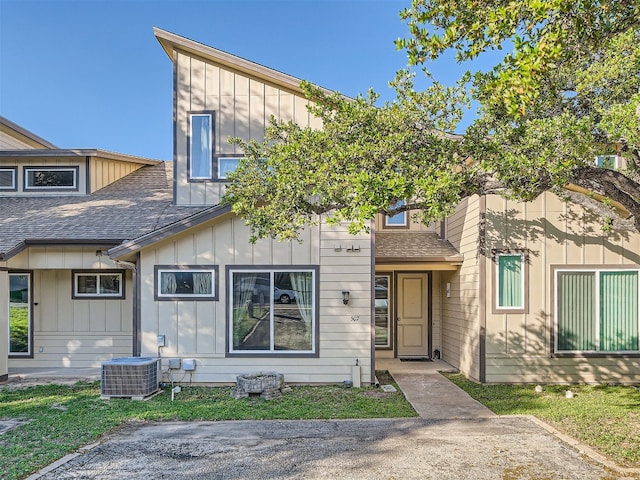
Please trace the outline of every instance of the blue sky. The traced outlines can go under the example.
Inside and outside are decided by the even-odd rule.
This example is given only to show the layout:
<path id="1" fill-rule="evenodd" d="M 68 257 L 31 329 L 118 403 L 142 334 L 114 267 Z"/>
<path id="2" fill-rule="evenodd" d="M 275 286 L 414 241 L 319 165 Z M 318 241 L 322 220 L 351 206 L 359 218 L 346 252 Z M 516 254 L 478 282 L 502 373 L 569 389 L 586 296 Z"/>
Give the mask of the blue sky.
<path id="1" fill-rule="evenodd" d="M 153 35 L 152 27 L 158 27 L 351 96 L 366 92 L 371 87 L 390 100 L 393 92 L 388 86 L 396 71 L 406 65 L 406 53 L 395 50 L 394 39 L 406 35 L 407 29 L 399 17 L 399 11 L 410 4 L 409 0 L 279 0 L 272 1 L 226 0 L 110 0 L 106 1 L 20 0 L 0 0 L 0 114 L 62 148 L 96 148 L 160 159 L 170 160 L 172 153 L 172 64 Z M 462 69 L 448 58 L 431 67 L 438 77 L 456 79 Z"/>

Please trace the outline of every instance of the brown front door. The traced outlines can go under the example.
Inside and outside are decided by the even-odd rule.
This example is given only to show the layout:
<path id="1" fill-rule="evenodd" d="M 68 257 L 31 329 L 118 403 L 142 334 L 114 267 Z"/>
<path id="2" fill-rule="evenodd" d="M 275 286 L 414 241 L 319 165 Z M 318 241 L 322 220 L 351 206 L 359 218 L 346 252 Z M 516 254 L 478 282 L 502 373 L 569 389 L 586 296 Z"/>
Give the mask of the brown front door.
<path id="1" fill-rule="evenodd" d="M 428 348 L 428 277 L 427 273 L 403 273 L 397 275 L 397 357 L 424 357 L 429 355 Z"/>

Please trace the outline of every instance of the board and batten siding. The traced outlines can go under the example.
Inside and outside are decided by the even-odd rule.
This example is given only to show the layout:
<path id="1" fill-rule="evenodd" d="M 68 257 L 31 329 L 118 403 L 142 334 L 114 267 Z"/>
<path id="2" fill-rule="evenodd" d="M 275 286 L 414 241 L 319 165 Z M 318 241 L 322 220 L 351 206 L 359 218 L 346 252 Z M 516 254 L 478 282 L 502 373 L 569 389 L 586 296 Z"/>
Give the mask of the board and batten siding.
<path id="1" fill-rule="evenodd" d="M 176 89 L 175 159 L 176 205 L 217 205 L 224 192 L 224 182 L 214 181 L 189 182 L 187 161 L 189 126 L 188 116 L 190 111 L 215 111 L 214 128 L 214 154 L 242 154 L 238 147 L 227 142 L 230 137 L 238 137 L 244 140 L 252 139 L 259 141 L 263 140 L 265 127 L 272 115 L 281 120 L 292 120 L 303 126 L 320 126 L 319 120 L 312 118 L 307 110 L 308 101 L 300 95 L 249 76 L 218 65 L 213 62 L 176 50 L 174 61 L 176 80 Z"/>
<path id="2" fill-rule="evenodd" d="M 447 239 L 464 257 L 463 264 L 457 271 L 441 271 L 441 351 L 442 359 L 458 369 L 472 379 L 479 380 L 480 372 L 480 259 L 478 253 L 479 241 L 480 197 L 474 196 L 462 201 L 448 219 L 447 230 Z M 446 282 L 451 284 L 450 297 L 446 297 L 445 288 Z"/>
<path id="3" fill-rule="evenodd" d="M 355 237 L 348 234 L 346 226 L 330 227 L 323 223 L 302 233 L 302 242 L 280 242 L 269 239 L 260 240 L 254 246 L 249 243 L 249 230 L 241 219 L 230 214 L 179 234 L 141 251 L 141 288 L 142 356 L 161 355 L 165 366 L 168 358 L 196 358 L 196 369 L 191 380 L 201 383 L 233 383 L 238 375 L 257 371 L 274 370 L 284 374 L 288 383 L 338 383 L 351 378 L 351 367 L 359 360 L 363 382 L 370 382 L 371 354 L 370 293 L 371 284 L 370 239 L 367 234 Z M 227 290 L 226 266 L 242 266 L 253 265 L 268 266 L 309 265 L 319 266 L 320 290 L 317 297 L 319 302 L 319 358 L 253 357 L 226 357 L 227 317 Z M 218 265 L 218 301 L 155 301 L 154 265 Z M 350 305 L 343 305 L 341 293 L 344 289 L 351 292 Z M 157 335 L 165 335 L 165 348 L 157 348 Z M 346 245 L 360 246 L 359 252 L 345 252 Z M 337 245 L 342 245 L 342 251 L 336 251 Z"/>
<path id="4" fill-rule="evenodd" d="M 526 314 L 493 314 L 492 307 L 495 288 L 492 275 L 496 265 L 491 258 L 487 259 L 486 280 L 487 290 L 486 313 L 486 383 L 514 382 L 523 383 L 540 382 L 551 383 L 584 382 L 594 383 L 614 381 L 621 383 L 640 383 L 640 358 L 611 355 L 595 357 L 554 357 L 552 350 L 553 341 L 554 301 L 552 266 L 583 265 L 609 267 L 640 264 L 640 234 L 626 232 L 602 232 L 600 220 L 577 205 L 564 202 L 555 195 L 547 192 L 530 203 L 512 202 L 497 196 L 488 196 L 486 217 L 487 233 L 487 251 L 494 249 L 525 249 L 529 259 L 527 285 L 529 297 L 529 308 Z"/>
<path id="5" fill-rule="evenodd" d="M 102 361 L 125 356 L 131 356 L 133 351 L 132 329 L 133 325 L 133 284 L 131 272 L 125 270 L 125 299 L 72 299 L 72 269 L 87 270 L 114 269 L 118 268 L 108 257 L 96 255 L 96 248 L 31 247 L 10 259 L 6 266 L 10 270 L 32 270 L 32 283 L 34 331 L 33 345 L 34 359 L 9 358 L 9 367 L 55 368 L 60 367 L 82 368 L 87 367 L 100 367 Z"/>
<path id="6" fill-rule="evenodd" d="M 115 160 L 111 160 L 91 157 L 89 163 L 89 192 L 92 193 L 126 176 L 142 167 L 143 165 L 134 163 Z"/>

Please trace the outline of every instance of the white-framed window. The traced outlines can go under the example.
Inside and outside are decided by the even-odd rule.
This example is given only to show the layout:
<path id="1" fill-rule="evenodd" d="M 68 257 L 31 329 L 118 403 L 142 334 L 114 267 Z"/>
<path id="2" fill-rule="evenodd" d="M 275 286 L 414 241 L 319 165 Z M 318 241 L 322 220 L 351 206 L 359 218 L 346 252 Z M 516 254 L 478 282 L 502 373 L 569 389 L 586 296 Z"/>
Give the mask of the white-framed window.
<path id="1" fill-rule="evenodd" d="M 495 292 L 494 301 L 494 311 L 497 313 L 525 313 L 528 308 L 528 299 L 526 285 L 526 279 L 528 271 L 527 264 L 527 259 L 524 252 L 497 251 L 494 255 L 495 266 L 494 269 L 494 288 Z"/>
<path id="2" fill-rule="evenodd" d="M 8 351 L 9 357 L 33 357 L 33 325 L 32 302 L 32 276 L 31 272 L 18 272 L 14 273 L 8 273 L 9 280 L 9 340 Z"/>
<path id="3" fill-rule="evenodd" d="M 218 287 L 217 283 L 218 269 L 217 265 L 155 265 L 155 300 L 218 300 Z"/>
<path id="4" fill-rule="evenodd" d="M 73 293 L 72 298 L 76 299 L 87 298 L 99 298 L 122 299 L 125 297 L 124 290 L 124 271 L 119 271 L 106 270 L 102 271 L 73 271 Z"/>
<path id="5" fill-rule="evenodd" d="M 221 180 L 227 179 L 229 174 L 233 172 L 237 169 L 239 162 L 243 157 L 237 156 L 222 156 L 217 158 L 217 168 L 218 166 L 217 178 Z"/>
<path id="6" fill-rule="evenodd" d="M 596 166 L 603 168 L 609 169 L 616 170 L 620 168 L 620 157 L 616 155 L 601 155 L 596 157 Z"/>
<path id="7" fill-rule="evenodd" d="M 391 341 L 391 320 L 390 299 L 391 277 L 387 274 L 377 274 L 375 277 L 374 293 L 375 313 L 375 348 L 389 348 L 392 346 Z"/>
<path id="8" fill-rule="evenodd" d="M 211 180 L 213 176 L 213 169 L 212 165 L 213 161 L 214 143 L 214 112 L 191 112 L 189 115 L 189 156 L 188 160 L 189 168 L 189 180 Z"/>
<path id="9" fill-rule="evenodd" d="M 78 172 L 79 168 L 77 166 L 73 167 L 24 167 L 24 190 L 78 190 Z"/>
<path id="10" fill-rule="evenodd" d="M 405 228 L 408 227 L 408 219 L 407 212 L 403 211 L 394 215 L 386 215 L 384 218 L 384 226 L 387 227 Z M 405 205 L 405 200 L 400 200 L 391 208 L 397 208 Z"/>
<path id="11" fill-rule="evenodd" d="M 228 296 L 228 353 L 239 355 L 263 354 L 283 356 L 291 355 L 308 356 L 317 356 L 318 278 L 318 268 L 314 266 L 292 267 L 231 267 L 227 268 Z"/>
<path id="12" fill-rule="evenodd" d="M 638 277 L 639 269 L 599 268 L 567 269 L 559 267 L 554 269 L 555 300 L 554 311 L 554 349 L 556 353 L 638 353 L 640 349 L 639 339 L 640 323 L 638 300 L 640 294 Z"/>
<path id="13" fill-rule="evenodd" d="M 17 167 L 4 167 L 0 169 L 0 190 L 15 191 L 17 188 L 16 179 L 16 175 Z"/>

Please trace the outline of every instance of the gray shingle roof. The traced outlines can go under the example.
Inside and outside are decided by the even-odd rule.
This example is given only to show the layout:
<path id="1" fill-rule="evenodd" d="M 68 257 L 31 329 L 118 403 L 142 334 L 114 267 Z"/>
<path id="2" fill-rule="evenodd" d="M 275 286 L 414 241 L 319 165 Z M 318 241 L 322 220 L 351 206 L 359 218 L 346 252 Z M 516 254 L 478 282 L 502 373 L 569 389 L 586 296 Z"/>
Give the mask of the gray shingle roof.
<path id="1" fill-rule="evenodd" d="M 375 252 L 376 262 L 407 261 L 417 261 L 421 262 L 438 261 L 446 261 L 457 262 L 462 261 L 463 257 L 453 246 L 449 241 L 442 239 L 435 233 L 427 232 L 396 231 L 398 232 L 376 232 L 375 239 Z"/>
<path id="2" fill-rule="evenodd" d="M 143 167 L 121 179 L 90 195 L 0 197 L 0 257 L 18 249 L 26 242 L 43 243 L 79 243 L 85 240 L 92 243 L 103 240 L 106 244 L 135 238 L 209 208 L 205 207 L 176 206 L 172 204 L 172 163 L 162 162 L 156 165 Z"/>

